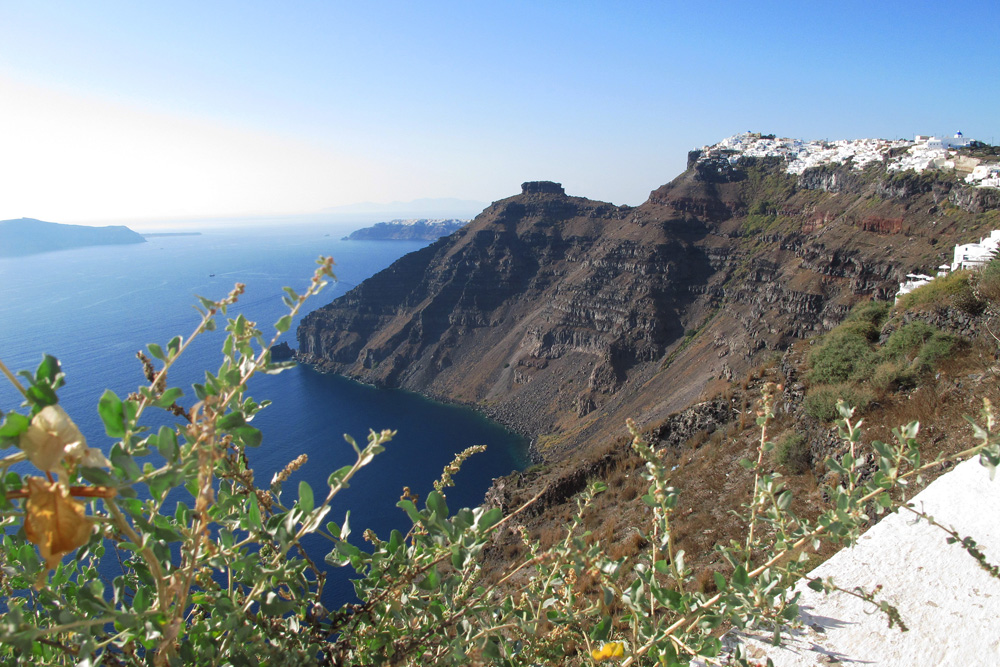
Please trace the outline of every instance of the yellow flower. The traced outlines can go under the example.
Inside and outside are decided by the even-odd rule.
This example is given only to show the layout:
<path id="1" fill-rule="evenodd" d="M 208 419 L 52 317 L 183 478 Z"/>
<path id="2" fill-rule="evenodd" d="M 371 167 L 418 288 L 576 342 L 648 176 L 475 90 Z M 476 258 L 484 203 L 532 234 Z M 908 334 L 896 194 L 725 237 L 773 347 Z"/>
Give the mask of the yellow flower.
<path id="1" fill-rule="evenodd" d="M 591 651 L 592 657 L 595 661 L 600 662 L 612 658 L 619 658 L 624 656 L 624 647 L 622 642 L 606 642 L 599 650 L 597 649 Z"/>

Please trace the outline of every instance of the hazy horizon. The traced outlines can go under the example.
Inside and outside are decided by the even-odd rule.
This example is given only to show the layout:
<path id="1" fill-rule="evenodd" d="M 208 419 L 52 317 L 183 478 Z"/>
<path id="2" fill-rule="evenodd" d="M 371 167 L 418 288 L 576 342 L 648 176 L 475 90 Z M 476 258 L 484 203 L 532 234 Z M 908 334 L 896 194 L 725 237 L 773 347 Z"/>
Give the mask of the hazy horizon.
<path id="1" fill-rule="evenodd" d="M 374 5 L 309 2 L 277 7 L 230 2 L 157 5 L 99 1 L 85 4 L 56 0 L 44 3 L 6 3 L 0 9 L 0 123 L 11 130 L 0 135 L 1 220 L 25 216 L 77 225 L 323 214 L 324 209 L 374 202 L 453 199 L 487 203 L 518 193 L 521 181 L 550 180 L 562 182 L 569 194 L 634 206 L 683 170 L 687 151 L 748 129 L 809 140 L 956 133 L 993 143 L 999 139 L 1000 65 L 993 54 L 1000 7 L 995 1 L 956 3 L 671 3 L 391 2 Z"/>

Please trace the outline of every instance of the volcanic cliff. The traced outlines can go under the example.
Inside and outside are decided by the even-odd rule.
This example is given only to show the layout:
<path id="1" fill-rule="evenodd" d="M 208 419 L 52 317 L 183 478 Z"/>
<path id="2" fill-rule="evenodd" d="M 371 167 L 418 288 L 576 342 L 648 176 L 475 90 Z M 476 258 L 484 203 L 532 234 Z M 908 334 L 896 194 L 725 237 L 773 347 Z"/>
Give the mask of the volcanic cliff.
<path id="1" fill-rule="evenodd" d="M 398 386 L 453 401 L 472 404 L 535 438 L 537 455 L 553 462 L 590 450 L 621 434 L 626 417 L 655 427 L 764 359 L 776 355 L 794 341 L 831 328 L 860 300 L 891 297 L 907 272 L 929 271 L 949 258 L 953 243 L 972 241 L 997 224 L 997 198 L 988 191 L 965 186 L 953 172 L 890 172 L 878 161 L 856 170 L 849 164 L 831 164 L 789 174 L 780 158 L 724 155 L 696 151 L 689 155 L 688 169 L 633 208 L 566 195 L 559 183 L 525 182 L 520 194 L 494 203 L 461 230 L 401 259 L 330 304 L 307 316 L 298 329 L 299 358 L 318 367 L 379 385 Z"/>

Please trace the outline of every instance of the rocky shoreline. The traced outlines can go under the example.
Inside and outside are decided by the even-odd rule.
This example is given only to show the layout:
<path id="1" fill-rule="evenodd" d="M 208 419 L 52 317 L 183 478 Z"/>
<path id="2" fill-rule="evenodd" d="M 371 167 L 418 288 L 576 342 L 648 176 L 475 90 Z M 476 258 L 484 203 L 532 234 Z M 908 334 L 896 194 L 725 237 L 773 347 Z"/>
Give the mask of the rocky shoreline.
<path id="1" fill-rule="evenodd" d="M 455 400 L 443 395 L 417 391 L 416 393 L 428 399 L 444 404 L 472 409 L 488 419 L 497 423 L 528 441 L 528 457 L 532 464 L 543 462 L 543 457 L 537 448 L 538 434 L 529 427 L 529 420 L 521 410 L 511 406 L 491 406 L 472 402 Z M 308 366 L 317 372 L 323 374 L 334 374 L 364 385 L 383 389 L 398 388 L 383 382 L 373 381 L 367 378 L 342 372 L 334 368 L 330 362 L 294 351 L 293 358 L 297 363 Z"/>

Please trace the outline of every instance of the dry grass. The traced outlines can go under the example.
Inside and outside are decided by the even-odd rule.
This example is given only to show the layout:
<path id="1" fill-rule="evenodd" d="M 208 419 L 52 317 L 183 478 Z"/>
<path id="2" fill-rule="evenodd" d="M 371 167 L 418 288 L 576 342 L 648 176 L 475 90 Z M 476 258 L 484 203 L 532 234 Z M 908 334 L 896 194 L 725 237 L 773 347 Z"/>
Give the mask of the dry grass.
<path id="1" fill-rule="evenodd" d="M 682 446 L 658 451 L 669 472 L 670 483 L 680 490 L 679 504 L 671 520 L 677 549 L 685 551 L 685 560 L 696 573 L 694 587 L 705 592 L 714 589 L 713 571 L 728 574 L 728 567 L 715 551 L 716 545 L 745 541 L 746 522 L 740 515 L 752 492 L 753 476 L 737 464 L 741 458 L 755 459 L 760 436 L 753 408 L 763 381 L 784 382 L 775 363 L 755 372 L 725 390 L 741 413 L 733 422 L 693 433 Z M 890 441 L 892 427 L 914 420 L 922 421 L 921 441 L 925 458 L 958 451 L 973 443 L 964 415 L 977 415 L 984 395 L 1000 404 L 996 344 L 977 341 L 940 365 L 936 376 L 925 377 L 919 387 L 911 392 L 881 392 L 866 415 L 865 443 L 875 439 Z M 584 529 L 592 532 L 589 539 L 600 541 L 611 557 L 632 560 L 649 559 L 649 543 L 639 532 L 649 525 L 649 509 L 640 501 L 649 486 L 642 476 L 644 462 L 631 451 L 626 438 L 619 438 L 581 461 L 554 466 L 522 490 L 525 499 L 540 490 L 538 485 L 568 475 L 575 467 L 599 471 L 591 476 L 604 482 L 609 489 L 596 497 L 584 518 Z M 824 466 L 818 461 L 803 474 L 785 474 L 784 481 L 795 497 L 793 509 L 803 517 L 814 518 L 824 507 L 823 485 L 834 480 L 819 480 L 813 470 L 822 473 Z M 565 538 L 566 527 L 577 509 L 574 497 L 567 497 L 524 522 L 531 535 L 547 546 Z M 770 438 L 777 441 L 784 433 L 804 432 L 808 440 L 826 434 L 830 427 L 785 411 L 779 402 L 778 416 L 770 427 Z M 509 542 L 494 546 L 484 563 L 484 573 L 503 572 L 512 560 L 523 555 L 523 548 Z M 798 344 L 790 357 L 799 361 L 801 378 L 808 345 Z M 830 544 L 813 556 L 815 565 L 836 552 L 837 548 Z M 771 472 L 778 470 L 774 454 L 763 459 Z"/>

